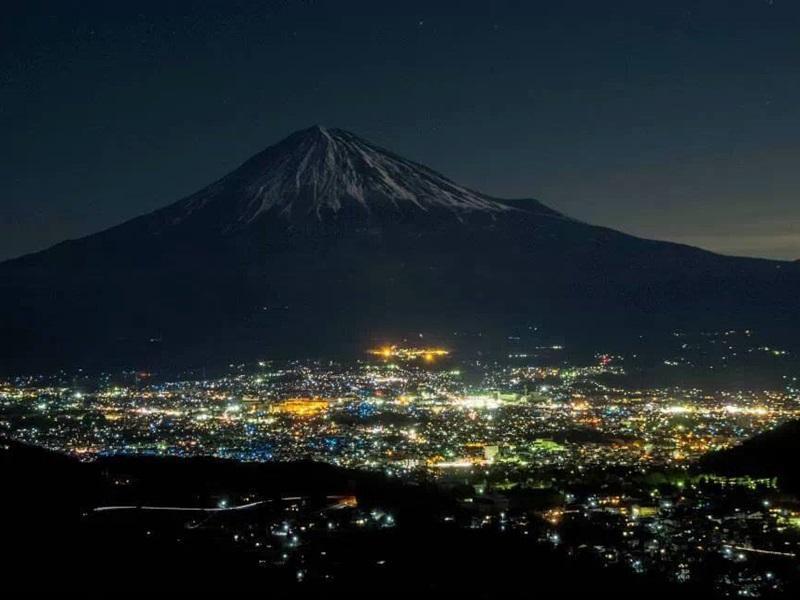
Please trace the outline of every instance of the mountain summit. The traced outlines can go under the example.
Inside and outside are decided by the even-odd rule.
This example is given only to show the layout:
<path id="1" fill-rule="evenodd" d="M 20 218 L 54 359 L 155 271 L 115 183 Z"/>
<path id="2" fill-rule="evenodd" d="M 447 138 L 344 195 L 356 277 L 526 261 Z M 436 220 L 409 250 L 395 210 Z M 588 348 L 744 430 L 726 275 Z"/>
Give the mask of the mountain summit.
<path id="1" fill-rule="evenodd" d="M 9 371 L 79 366 L 134 367 L 224 362 L 235 357 L 297 356 L 360 352 L 377 340 L 397 341 L 408 335 L 447 338 L 448 346 L 463 349 L 505 348 L 512 339 L 520 351 L 543 344 L 542 331 L 574 348 L 604 351 L 680 329 L 748 328 L 774 332 L 786 344 L 799 338 L 800 263 L 725 257 L 683 245 L 641 239 L 573 220 L 533 200 L 501 200 L 464 187 L 431 170 L 339 129 L 313 127 L 293 134 L 248 160 L 240 168 L 185 199 L 102 232 L 0 264 L 0 366 Z"/>
<path id="2" fill-rule="evenodd" d="M 223 223 L 230 230 L 250 224 L 266 214 L 275 214 L 292 221 L 314 218 L 319 220 L 341 214 L 364 217 L 381 214 L 404 214 L 410 211 L 447 212 L 458 218 L 473 211 L 502 212 L 514 209 L 484 195 L 460 186 L 437 172 L 396 155 L 341 129 L 330 129 L 318 125 L 296 132 L 253 157 L 229 175 L 179 203 L 175 208 L 179 220 L 190 218 L 196 212 L 220 203 L 228 205 L 228 222 Z"/>

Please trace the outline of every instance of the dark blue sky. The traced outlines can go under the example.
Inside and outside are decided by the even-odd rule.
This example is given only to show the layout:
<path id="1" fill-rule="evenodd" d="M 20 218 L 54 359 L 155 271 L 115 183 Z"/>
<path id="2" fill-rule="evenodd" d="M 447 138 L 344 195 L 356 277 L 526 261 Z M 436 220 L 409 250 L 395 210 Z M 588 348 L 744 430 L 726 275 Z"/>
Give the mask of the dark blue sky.
<path id="1" fill-rule="evenodd" d="M 500 197 L 534 197 L 573 216 L 643 236 L 681 241 L 728 253 L 800 259 L 800 2 L 793 0 L 746 0 L 443 2 L 314 1 L 250 2 L 64 2 L 12 2 L 0 23 L 0 148 L 0 259 L 43 248 L 65 238 L 87 234 L 171 202 L 203 186 L 292 131 L 316 123 L 348 129 L 478 190 Z"/>

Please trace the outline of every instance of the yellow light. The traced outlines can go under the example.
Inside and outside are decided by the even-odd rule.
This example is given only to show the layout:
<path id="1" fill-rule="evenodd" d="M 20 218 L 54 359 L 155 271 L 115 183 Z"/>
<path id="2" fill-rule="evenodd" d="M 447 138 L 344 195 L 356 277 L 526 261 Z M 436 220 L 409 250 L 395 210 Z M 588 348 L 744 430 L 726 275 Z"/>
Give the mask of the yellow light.
<path id="1" fill-rule="evenodd" d="M 405 348 L 394 346 L 384 346 L 377 349 L 369 350 L 370 354 L 380 357 L 384 359 L 395 358 L 408 361 L 421 359 L 427 362 L 432 362 L 437 358 L 446 356 L 450 354 L 448 350 L 440 348 Z"/>
<path id="2" fill-rule="evenodd" d="M 326 411 L 329 407 L 329 401 L 318 398 L 289 398 L 271 407 L 271 412 L 293 416 L 302 418 L 315 416 Z"/>

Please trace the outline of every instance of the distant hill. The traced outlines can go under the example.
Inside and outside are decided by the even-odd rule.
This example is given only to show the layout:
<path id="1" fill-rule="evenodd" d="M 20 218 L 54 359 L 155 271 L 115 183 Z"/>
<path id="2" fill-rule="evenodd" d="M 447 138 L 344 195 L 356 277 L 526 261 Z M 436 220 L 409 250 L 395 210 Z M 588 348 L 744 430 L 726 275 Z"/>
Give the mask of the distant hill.
<path id="1" fill-rule="evenodd" d="M 705 456 L 700 462 L 701 469 L 724 475 L 735 476 L 777 477 L 779 486 L 784 490 L 796 493 L 800 492 L 800 470 L 797 463 L 797 458 L 800 454 L 800 420 L 787 422 L 771 430 L 758 435 L 732 448 Z"/>

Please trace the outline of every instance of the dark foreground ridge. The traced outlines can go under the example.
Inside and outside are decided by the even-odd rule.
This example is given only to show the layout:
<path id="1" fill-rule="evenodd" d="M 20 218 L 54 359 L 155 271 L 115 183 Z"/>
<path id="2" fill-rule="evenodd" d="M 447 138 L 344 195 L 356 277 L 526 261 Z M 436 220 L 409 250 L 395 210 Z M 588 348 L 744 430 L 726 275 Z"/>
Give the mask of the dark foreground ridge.
<path id="1" fill-rule="evenodd" d="M 378 476 L 315 464 L 245 464 L 211 459 L 111 458 L 85 464 L 56 453 L 5 441 L 0 456 L 4 485 L 3 509 L 8 518 L 3 542 L 11 557 L 6 559 L 6 582 L 21 582 L 27 590 L 76 591 L 93 596 L 119 589 L 136 592 L 173 591 L 242 592 L 256 589 L 273 597 L 354 597 L 485 598 L 611 596 L 616 598 L 661 597 L 706 597 L 702 586 L 675 586 L 618 568 L 602 568 L 595 561 L 571 557 L 523 537 L 462 529 L 442 523 L 441 514 L 458 516 L 453 498 L 442 491 L 390 481 Z M 286 522 L 306 522 L 304 528 L 288 529 Z M 293 550 L 290 559 L 281 560 L 286 548 Z M 212 508 L 206 511 L 186 510 L 193 507 Z"/>

